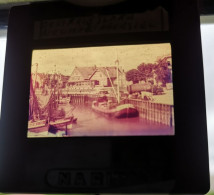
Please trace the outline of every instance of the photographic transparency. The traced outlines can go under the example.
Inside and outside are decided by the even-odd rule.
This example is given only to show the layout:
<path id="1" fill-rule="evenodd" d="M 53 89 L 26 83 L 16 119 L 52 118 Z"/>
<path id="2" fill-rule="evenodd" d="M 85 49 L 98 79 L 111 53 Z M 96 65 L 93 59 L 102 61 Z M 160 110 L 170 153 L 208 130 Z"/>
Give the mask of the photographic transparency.
<path id="1" fill-rule="evenodd" d="M 32 61 L 30 85 L 28 126 L 27 137 L 71 137 L 94 136 L 145 136 L 174 135 L 174 115 L 172 65 L 171 47 L 170 43 L 162 43 L 160 44 L 149 44 L 106 46 L 39 50 L 33 50 Z"/>

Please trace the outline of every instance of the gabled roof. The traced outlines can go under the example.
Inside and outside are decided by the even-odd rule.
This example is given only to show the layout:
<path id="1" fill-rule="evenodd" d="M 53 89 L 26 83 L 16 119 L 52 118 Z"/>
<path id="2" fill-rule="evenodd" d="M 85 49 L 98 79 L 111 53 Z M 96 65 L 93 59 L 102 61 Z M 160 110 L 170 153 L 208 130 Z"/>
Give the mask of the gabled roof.
<path id="1" fill-rule="evenodd" d="M 90 78 L 95 71 L 96 71 L 96 67 L 75 67 L 75 70 L 78 70 L 83 77 L 83 79 L 87 80 L 90 79 Z"/>
<path id="2" fill-rule="evenodd" d="M 69 80 L 70 76 L 67 76 L 63 75 L 62 74 L 61 79 L 63 82 L 67 82 Z"/>
<path id="3" fill-rule="evenodd" d="M 93 66 L 91 67 L 75 67 L 75 71 L 76 70 L 82 75 L 83 79 L 84 80 L 88 80 L 98 71 L 102 72 L 108 79 L 108 77 L 112 78 L 116 78 L 117 76 L 117 68 L 116 66 L 106 67 L 99 67 Z M 119 72 L 121 72 L 120 69 Z M 107 73 L 108 71 L 108 75 Z"/>
<path id="4" fill-rule="evenodd" d="M 111 78 L 117 77 L 117 68 L 115 67 L 100 67 L 96 69 L 100 71 L 107 77 L 109 76 Z"/>
<path id="5" fill-rule="evenodd" d="M 98 71 L 102 72 L 108 79 L 108 77 L 112 78 L 116 78 L 117 77 L 117 67 L 113 66 L 109 67 L 97 67 L 96 70 L 92 76 Z M 121 72 L 119 69 L 118 71 Z"/>

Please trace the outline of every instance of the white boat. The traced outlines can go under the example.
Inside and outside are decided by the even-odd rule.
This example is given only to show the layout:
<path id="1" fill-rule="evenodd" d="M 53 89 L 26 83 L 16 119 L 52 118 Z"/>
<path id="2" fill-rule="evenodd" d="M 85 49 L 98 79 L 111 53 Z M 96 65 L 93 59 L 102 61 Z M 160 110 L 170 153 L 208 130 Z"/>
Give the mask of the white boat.
<path id="1" fill-rule="evenodd" d="M 47 122 L 47 120 L 42 117 L 42 114 L 43 112 L 38 101 L 38 97 L 36 96 L 35 91 L 33 87 L 32 79 L 31 77 L 30 84 L 30 91 L 29 108 L 29 113 L 28 118 L 29 116 L 28 125 L 28 132 L 30 132 L 34 134 L 40 134 L 41 132 L 47 134 L 48 134 L 49 125 Z M 36 83 L 36 80 L 35 81 Z M 50 99 L 50 96 L 49 97 Z"/>
<path id="2" fill-rule="evenodd" d="M 40 120 L 34 121 L 30 120 L 29 122 L 28 120 L 28 131 L 36 133 L 46 132 L 44 131 L 48 132 L 49 125 L 47 124 L 46 120 Z"/>
<path id="3" fill-rule="evenodd" d="M 68 118 L 65 118 L 59 119 L 52 121 L 49 122 L 50 125 L 59 126 L 57 127 L 62 126 L 63 126 L 68 124 L 72 122 L 72 117 Z"/>

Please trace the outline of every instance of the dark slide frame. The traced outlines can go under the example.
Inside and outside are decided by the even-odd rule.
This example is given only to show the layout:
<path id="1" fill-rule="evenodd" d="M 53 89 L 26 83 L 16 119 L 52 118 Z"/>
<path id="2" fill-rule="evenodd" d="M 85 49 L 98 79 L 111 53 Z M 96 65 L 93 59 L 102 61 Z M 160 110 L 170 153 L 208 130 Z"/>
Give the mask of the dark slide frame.
<path id="1" fill-rule="evenodd" d="M 94 35 L 57 39 L 33 40 L 34 20 L 62 18 L 73 16 L 77 17 L 83 14 L 99 13 L 127 13 L 144 12 L 137 1 L 129 1 L 101 9 L 97 8 L 87 8 L 54 3 L 50 4 L 38 4 L 11 8 L 7 44 L 2 104 L 0 147 L 0 191 L 5 192 L 61 193 L 171 193 L 204 194 L 209 190 L 209 178 L 208 155 L 205 101 L 203 68 L 200 35 L 200 22 L 197 7 L 197 1 L 175 1 L 160 2 L 152 1 L 144 6 L 144 10 L 163 5 L 168 10 L 170 17 L 170 30 L 166 32 L 146 32 Z M 89 46 L 138 44 L 147 43 L 163 43 L 170 42 L 172 47 L 173 74 L 175 119 L 175 136 L 108 137 L 42 138 L 31 139 L 27 138 L 27 130 L 30 74 L 32 49 L 57 48 Z"/>

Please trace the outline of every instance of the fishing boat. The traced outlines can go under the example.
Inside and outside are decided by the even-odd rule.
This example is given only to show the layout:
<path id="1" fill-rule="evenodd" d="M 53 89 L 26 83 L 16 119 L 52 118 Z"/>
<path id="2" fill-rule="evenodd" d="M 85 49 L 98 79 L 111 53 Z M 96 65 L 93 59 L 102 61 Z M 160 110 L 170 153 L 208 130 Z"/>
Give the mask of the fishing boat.
<path id="1" fill-rule="evenodd" d="M 131 104 L 124 104 L 118 105 L 114 107 L 113 108 L 109 107 L 108 102 L 103 102 L 93 101 L 92 104 L 92 109 L 97 112 L 105 115 L 110 117 L 117 118 L 125 118 L 138 117 L 139 115 L 139 113 L 137 109 Z"/>
<path id="2" fill-rule="evenodd" d="M 49 125 L 47 122 L 47 121 L 44 116 L 44 110 L 39 106 L 41 106 L 39 103 L 38 98 L 35 93 L 32 82 L 32 78 L 31 77 L 30 86 L 30 90 L 29 107 L 29 114 L 28 119 L 29 117 L 28 124 L 28 132 L 38 133 L 37 134 L 46 132 L 47 133 L 48 133 Z"/>
<path id="3" fill-rule="evenodd" d="M 97 112 L 101 114 L 108 115 L 106 116 L 117 118 L 126 118 L 137 117 L 139 116 L 139 112 L 138 111 L 132 104 L 122 103 L 121 103 L 120 99 L 119 82 L 119 76 L 118 71 L 119 61 L 118 59 L 114 62 L 117 63 L 117 91 L 114 89 L 113 84 L 109 75 L 107 68 L 106 67 L 106 72 L 110 81 L 112 88 L 116 97 L 117 101 L 116 103 L 111 103 L 113 102 L 109 101 L 107 96 L 100 97 L 95 101 L 92 102 L 92 109 Z"/>
<path id="4" fill-rule="evenodd" d="M 59 119 L 54 121 L 50 121 L 49 125 L 50 123 L 50 125 L 59 126 L 57 127 L 63 126 L 73 121 L 72 120 L 71 118 L 65 119 L 67 118 L 62 118 L 64 119 Z"/>
<path id="5" fill-rule="evenodd" d="M 49 122 L 49 131 L 52 132 L 63 131 L 67 130 L 67 126 L 70 125 L 75 124 L 77 120 L 77 118 L 75 118 L 72 111 L 73 111 L 72 109 L 69 111 L 65 112 L 63 108 L 62 107 L 60 111 L 60 106 L 53 110 L 49 111 L 50 115 Z M 61 115 L 60 113 L 61 111 Z M 63 111 L 64 113 L 62 113 Z M 50 107 L 51 109 L 51 106 Z"/>
<path id="6" fill-rule="evenodd" d="M 28 128 L 28 135 L 33 137 L 36 136 L 44 135 L 48 136 L 49 132 L 53 132 L 53 128 L 56 134 L 58 130 L 67 128 L 67 124 L 68 125 L 77 121 L 77 118 L 74 118 L 73 114 L 71 112 L 70 116 L 65 116 L 65 111 L 64 114 L 60 113 L 59 106 L 59 102 L 56 97 L 58 96 L 56 86 L 43 94 L 36 95 L 35 90 L 37 76 L 37 72 L 38 64 L 37 65 L 36 72 L 35 76 L 34 85 L 33 87 L 33 81 L 31 77 L 30 86 L 29 111 Z"/>
<path id="7" fill-rule="evenodd" d="M 28 131 L 36 133 L 47 132 L 48 132 L 48 129 L 49 127 L 46 121 L 47 120 L 40 120 L 34 121 L 30 120 L 29 122 L 28 120 Z"/>
<path id="8" fill-rule="evenodd" d="M 49 123 L 49 125 L 55 126 L 57 128 L 63 127 L 63 126 L 76 123 L 77 119 L 78 118 L 71 117 L 68 117 L 59 119 L 53 120 L 52 119 Z"/>
<path id="9" fill-rule="evenodd" d="M 49 130 L 50 132 L 65 131 L 65 128 L 67 132 L 67 126 L 76 123 L 77 119 L 78 118 L 75 118 L 73 114 L 73 110 L 71 109 L 65 113 L 65 111 L 63 108 L 62 104 L 67 104 L 70 102 L 70 98 L 68 97 L 64 98 L 60 97 L 59 89 L 55 86 L 52 91 L 53 93 L 52 99 L 49 108 Z M 54 80 L 58 77 L 55 72 L 54 76 Z M 61 107 L 61 111 L 60 109 Z M 59 98 L 56 98 L 57 97 Z"/>

